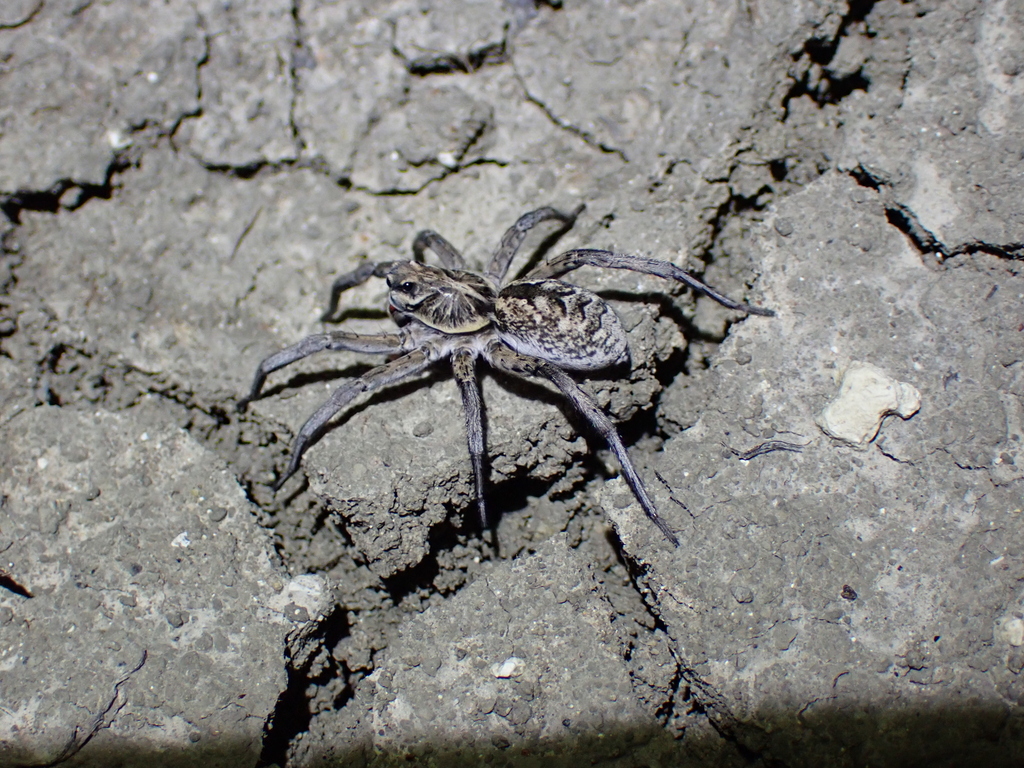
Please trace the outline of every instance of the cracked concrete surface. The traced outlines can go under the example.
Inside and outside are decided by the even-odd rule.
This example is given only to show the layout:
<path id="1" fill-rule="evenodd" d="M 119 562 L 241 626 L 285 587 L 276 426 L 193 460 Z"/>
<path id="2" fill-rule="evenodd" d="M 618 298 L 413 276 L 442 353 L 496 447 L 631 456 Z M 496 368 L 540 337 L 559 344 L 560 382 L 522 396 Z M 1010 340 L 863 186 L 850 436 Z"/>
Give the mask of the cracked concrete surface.
<path id="1" fill-rule="evenodd" d="M 0 12 L 0 427 L 5 436 L 0 474 L 0 763 L 306 765 L 562 764 L 586 759 L 617 765 L 1018 765 L 1024 758 L 1024 553 L 1020 546 L 1024 510 L 1024 209 L 1018 192 L 1024 169 L 1024 15 L 1013 0 L 541 3 L 507 0 L 134 4 L 116 0 L 12 0 Z M 479 267 L 518 215 L 546 204 L 568 210 L 583 202 L 587 211 L 555 244 L 533 232 L 523 254 L 589 246 L 646 254 L 684 265 L 727 294 L 775 308 L 777 318 L 742 318 L 651 276 L 585 269 L 571 278 L 609 299 L 630 335 L 631 365 L 582 381 L 621 426 L 636 464 L 682 547 L 673 551 L 638 509 L 612 458 L 549 387 L 483 376 L 495 540 L 478 532 L 457 389 L 445 367 L 353 406 L 306 455 L 300 476 L 273 494 L 297 428 L 337 385 L 381 360 L 348 352 L 315 357 L 276 374 L 245 415 L 233 410 L 261 357 L 318 331 L 331 278 L 364 262 L 405 258 L 417 230 L 437 229 Z M 826 434 L 814 421 L 858 362 L 920 392 L 917 413 L 887 416 L 859 450 Z M 343 326 L 370 333 L 390 330 L 383 284 L 372 280 L 342 297 Z"/>

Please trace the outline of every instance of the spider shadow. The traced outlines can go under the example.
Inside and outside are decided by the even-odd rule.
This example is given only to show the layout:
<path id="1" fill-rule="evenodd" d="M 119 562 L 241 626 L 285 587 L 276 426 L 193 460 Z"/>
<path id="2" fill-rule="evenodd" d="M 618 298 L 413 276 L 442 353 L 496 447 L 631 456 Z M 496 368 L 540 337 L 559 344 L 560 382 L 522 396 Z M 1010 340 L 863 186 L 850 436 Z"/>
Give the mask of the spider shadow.
<path id="1" fill-rule="evenodd" d="M 562 222 L 552 231 L 546 234 L 523 261 L 522 250 L 509 262 L 505 275 L 500 283 L 504 284 L 520 279 L 544 259 L 562 237 L 570 231 L 575 224 L 575 220 L 568 223 Z M 467 259 L 463 253 L 466 270 L 482 274 L 490 260 L 490 255 L 481 262 L 474 259 Z M 429 261 L 424 257 L 416 258 L 415 253 L 411 260 L 425 264 Z M 512 269 L 518 261 L 524 265 L 518 270 Z M 513 275 L 511 281 L 507 275 Z"/>
<path id="2" fill-rule="evenodd" d="M 342 379 L 357 378 L 370 370 L 375 366 L 364 363 L 354 363 L 344 368 L 325 368 L 321 370 L 297 372 L 292 374 L 289 378 L 272 386 L 264 388 L 255 402 L 277 396 L 288 391 L 297 391 L 315 384 L 323 384 Z"/>
<path id="3" fill-rule="evenodd" d="M 504 284 L 521 279 L 547 256 L 561 238 L 573 228 L 575 221 L 568 223 L 562 223 L 554 230 L 544 237 L 526 258 L 521 269 L 513 270 L 514 264 L 522 259 L 514 258 L 509 265 L 502 283 Z M 508 279 L 508 275 L 513 275 L 512 280 Z"/>
<path id="4" fill-rule="evenodd" d="M 531 477 L 525 472 L 497 483 L 486 482 L 485 499 L 488 503 L 488 521 L 487 532 L 481 531 L 474 502 L 457 509 L 453 507 L 446 517 L 447 523 L 431 534 L 431 551 L 435 552 L 464 543 L 465 538 L 483 533 L 496 557 L 502 557 L 498 543 L 488 532 L 494 531 L 502 516 L 526 506 L 529 496 L 543 496 L 549 489 L 552 482 Z M 521 379 L 481 365 L 478 373 L 481 383 L 485 379 L 509 393 L 522 398 L 543 403 L 558 409 L 576 434 L 582 435 L 587 442 L 588 454 L 583 460 L 587 462 L 590 474 L 612 476 L 593 452 L 607 447 L 586 420 L 575 411 L 571 404 L 557 389 L 541 380 Z M 336 429 L 344 427 L 352 418 L 371 407 L 384 406 L 402 399 L 424 387 L 447 381 L 455 385 L 450 364 L 443 361 L 417 377 L 391 385 L 344 409 L 330 421 L 316 437 L 314 445 Z M 297 374 L 266 392 L 264 396 L 273 396 L 280 392 L 359 376 L 376 366 L 359 363 L 342 368 Z M 628 363 L 623 363 L 585 377 L 585 379 L 616 379 L 628 372 Z M 423 565 L 423 573 L 406 574 L 399 580 L 404 582 L 411 578 L 416 584 L 434 577 L 430 565 Z M 489 430 L 487 403 L 485 399 L 481 415 L 485 439 Z M 325 509 L 320 512 L 316 528 L 323 528 L 331 517 L 330 510 Z M 308 486 L 307 478 L 288 497 L 297 498 Z M 485 450 L 485 472 L 490 476 L 489 451 Z M 452 417 L 462 419 L 462 413 L 459 407 L 459 415 Z"/>
<path id="5" fill-rule="evenodd" d="M 544 380 L 524 379 L 490 370 L 489 378 L 508 393 L 531 400 L 542 402 L 557 408 L 577 435 L 586 440 L 588 451 L 576 461 L 585 467 L 589 476 L 608 479 L 617 475 L 598 455 L 599 451 L 608 450 L 608 445 L 586 418 L 579 414 L 568 399 Z M 695 340 L 717 344 L 725 340 L 732 325 L 745 317 L 744 313 L 728 311 L 731 316 L 722 334 L 709 333 L 698 328 L 684 312 L 684 306 L 676 297 L 658 292 L 641 293 L 615 290 L 605 290 L 598 293 L 604 300 L 657 306 L 657 317 L 669 317 L 679 326 L 687 342 L 685 346 L 675 351 L 666 359 L 658 363 L 654 372 L 656 377 L 665 386 L 686 369 L 689 343 Z M 658 394 L 648 407 L 639 409 L 629 420 L 615 423 L 615 428 L 624 444 L 628 447 L 651 435 L 659 433 L 656 415 Z M 501 513 L 519 509 L 529 495 L 543 495 L 550 482 L 523 478 L 510 478 L 499 485 L 512 489 L 522 482 L 530 483 L 530 492 L 524 493 L 503 491 L 495 496 L 509 502 L 490 506 L 490 521 L 493 527 L 500 519 Z M 628 377 L 633 363 L 623 362 L 603 369 L 569 374 L 580 384 L 590 381 L 620 381 Z"/>
<path id="6" fill-rule="evenodd" d="M 587 441 L 589 459 L 593 461 L 595 467 L 602 467 L 601 462 L 595 459 L 594 450 L 608 448 L 595 429 L 585 417 L 579 414 L 569 399 L 556 388 L 544 380 L 521 378 L 488 368 L 487 378 L 507 393 L 532 401 L 540 402 L 553 407 L 559 411 L 573 430 Z M 581 375 L 570 374 L 577 383 L 585 386 L 587 381 L 620 381 L 630 370 L 630 363 L 624 361 L 613 366 Z M 543 495 L 543 487 L 552 485 L 547 481 L 536 481 L 538 485 L 528 495 Z M 615 425 L 626 444 L 632 444 L 623 436 L 621 423 Z M 513 482 L 511 478 L 502 484 Z M 519 509 L 518 505 L 509 509 Z M 487 411 L 485 402 L 484 413 Z M 602 470 L 602 474 L 608 474 Z"/>
<path id="7" fill-rule="evenodd" d="M 362 320 L 387 321 L 394 325 L 389 314 L 385 309 L 369 307 L 349 307 L 342 310 L 334 316 L 321 322 L 333 325 L 340 323 L 346 320 Z M 380 332 L 393 332 L 393 330 L 388 330 Z"/>
<path id="8" fill-rule="evenodd" d="M 437 383 L 452 378 L 450 365 L 446 371 L 444 364 L 438 364 L 417 375 L 375 391 L 365 398 L 357 401 L 341 409 L 317 436 L 314 444 L 328 434 L 349 421 L 354 416 L 373 406 L 400 400 L 419 389 L 432 386 Z M 337 382 L 341 384 L 363 375 L 379 366 L 373 364 L 357 363 L 342 369 L 327 368 L 322 371 L 298 374 L 274 388 L 269 390 L 261 397 L 277 394 L 281 391 L 301 388 L 311 384 Z"/>
<path id="9" fill-rule="evenodd" d="M 685 314 L 680 300 L 692 295 L 695 304 L 702 295 L 683 289 L 677 295 L 660 292 L 633 292 L 616 289 L 608 289 L 596 292 L 605 300 L 624 303 L 656 305 L 658 317 L 668 317 L 681 329 L 688 342 L 699 341 L 710 343 L 723 343 L 733 325 L 748 316 L 743 312 L 722 307 L 709 298 L 704 297 L 730 316 L 725 325 L 725 331 L 721 334 L 711 333 L 698 327 L 694 322 L 692 317 Z"/>
<path id="10" fill-rule="evenodd" d="M 307 451 L 336 429 L 343 427 L 354 417 L 370 407 L 400 400 L 423 387 L 428 387 L 452 377 L 450 370 L 446 371 L 443 366 L 437 366 L 414 377 L 374 392 L 364 400 L 358 401 L 344 408 L 323 426 L 307 447 Z M 356 364 L 340 371 L 336 369 L 327 369 L 320 372 L 296 375 L 280 385 L 277 390 L 297 388 L 313 383 L 330 382 L 336 380 L 346 381 L 364 374 L 377 366 L 365 364 Z M 328 505 L 320 504 L 312 512 L 315 516 L 310 532 L 315 535 L 324 529 L 333 518 L 333 511 Z M 309 488 L 309 478 L 305 472 L 297 472 L 292 479 L 300 479 L 298 485 L 283 498 L 282 505 L 286 507 L 302 496 Z M 351 537 L 343 525 L 335 525 L 347 545 L 352 543 Z M 289 448 L 287 455 L 290 459 L 293 448 Z M 352 374 L 347 377 L 340 374 Z"/>
<path id="11" fill-rule="evenodd" d="M 343 408 L 317 432 L 307 447 L 307 451 L 336 429 L 343 426 L 354 417 L 368 408 L 402 399 L 424 386 L 429 387 L 452 376 L 450 369 L 446 372 L 444 366 L 435 366 L 418 375 L 373 392 L 364 399 L 359 399 Z M 284 381 L 263 391 L 259 399 L 269 398 L 287 391 L 300 390 L 311 385 L 326 384 L 337 381 L 339 386 L 359 377 L 376 368 L 379 364 L 355 363 L 343 368 L 330 368 L 294 374 Z M 299 497 L 308 487 L 308 477 L 303 473 L 296 473 L 302 482 L 284 498 L 284 506 Z M 317 524 L 318 531 L 326 522 L 326 515 Z M 306 418 L 311 417 L 316 410 L 312 408 Z M 321 402 L 325 402 L 331 395 L 327 394 Z M 290 457 L 292 448 L 286 453 Z"/>

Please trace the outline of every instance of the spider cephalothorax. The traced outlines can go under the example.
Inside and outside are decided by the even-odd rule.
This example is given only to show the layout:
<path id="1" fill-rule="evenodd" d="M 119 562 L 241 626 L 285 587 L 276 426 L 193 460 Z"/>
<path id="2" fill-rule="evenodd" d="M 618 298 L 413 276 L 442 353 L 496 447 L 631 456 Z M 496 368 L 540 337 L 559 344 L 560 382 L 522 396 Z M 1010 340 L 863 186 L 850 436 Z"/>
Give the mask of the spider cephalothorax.
<path id="1" fill-rule="evenodd" d="M 450 334 L 462 334 L 477 331 L 487 326 L 494 309 L 495 289 L 485 280 L 476 274 L 460 270 L 451 270 L 405 261 L 392 264 L 385 278 L 390 289 L 389 302 L 394 313 L 411 317 L 431 328 Z"/>
<path id="2" fill-rule="evenodd" d="M 340 387 L 300 428 L 288 468 L 276 485 L 278 489 L 297 470 L 304 452 L 316 441 L 330 419 L 357 396 L 414 375 L 439 360 L 450 357 L 463 402 L 479 512 L 484 528 L 488 525 L 484 496 L 484 450 L 482 408 L 474 361 L 481 356 L 493 369 L 519 377 L 544 377 L 551 381 L 605 440 L 621 464 L 623 475 L 644 511 L 671 543 L 678 545 L 677 537 L 659 516 L 610 419 L 565 370 L 598 370 L 628 358 L 627 337 L 612 307 L 594 293 L 556 278 L 584 265 L 631 270 L 680 281 L 729 308 L 755 314 L 772 316 L 773 311 L 732 301 L 670 262 L 594 249 L 574 249 L 539 264 L 520 280 L 505 282 L 509 266 L 529 229 L 546 220 L 555 220 L 570 228 L 582 208 L 567 215 L 549 207 L 523 215 L 506 233 L 483 275 L 465 270 L 463 256 L 441 236 L 429 230 L 419 233 L 413 244 L 415 260 L 364 264 L 334 281 L 325 320 L 334 316 L 342 292 L 373 277 L 385 278 L 389 288 L 389 307 L 399 327 L 397 334 L 367 335 L 341 331 L 312 335 L 260 362 L 249 395 L 238 403 L 240 411 L 259 395 L 269 373 L 326 348 L 398 356 Z M 427 248 L 439 257 L 441 268 L 420 263 Z"/>

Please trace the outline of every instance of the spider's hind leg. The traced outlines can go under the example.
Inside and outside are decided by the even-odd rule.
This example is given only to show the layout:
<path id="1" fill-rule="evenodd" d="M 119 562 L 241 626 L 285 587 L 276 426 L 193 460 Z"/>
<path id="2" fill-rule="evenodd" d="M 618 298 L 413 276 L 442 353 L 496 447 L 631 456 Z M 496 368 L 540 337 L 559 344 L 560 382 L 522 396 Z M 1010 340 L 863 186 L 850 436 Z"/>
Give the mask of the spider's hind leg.
<path id="1" fill-rule="evenodd" d="M 489 520 L 485 503 L 485 466 L 484 455 L 485 451 L 483 431 L 482 408 L 479 386 L 475 371 L 475 357 L 473 353 L 463 349 L 454 353 L 452 357 L 453 372 L 461 393 L 465 415 L 469 453 L 472 461 L 478 510 L 483 532 L 489 528 Z"/>
<path id="2" fill-rule="evenodd" d="M 678 548 L 680 540 L 660 516 L 629 456 L 615 426 L 590 395 L 586 392 L 561 368 L 541 359 L 519 354 L 500 342 L 487 346 L 486 359 L 498 369 L 519 377 L 542 376 L 553 382 L 574 407 L 605 440 L 621 465 L 623 477 L 648 518 L 656 525 L 669 542 Z"/>
<path id="3" fill-rule="evenodd" d="M 669 262 L 651 258 L 596 249 L 574 249 L 559 255 L 539 265 L 526 276 L 526 280 L 553 279 L 586 265 L 598 267 L 630 270 L 682 282 L 694 290 L 707 296 L 725 307 L 746 313 L 767 316 L 775 316 L 775 312 L 767 308 L 749 305 L 729 298 L 712 288 L 681 268 Z"/>

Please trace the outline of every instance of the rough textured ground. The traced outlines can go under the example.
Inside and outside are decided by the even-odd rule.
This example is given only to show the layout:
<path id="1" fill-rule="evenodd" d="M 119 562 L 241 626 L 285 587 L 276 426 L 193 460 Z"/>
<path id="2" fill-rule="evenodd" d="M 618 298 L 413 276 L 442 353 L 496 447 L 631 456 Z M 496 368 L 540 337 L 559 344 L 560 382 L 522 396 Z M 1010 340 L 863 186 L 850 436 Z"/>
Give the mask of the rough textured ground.
<path id="1" fill-rule="evenodd" d="M 190 3 L 9 0 L 0 18 L 0 765 L 552 765 L 1018 765 L 1024 762 L 1024 202 L 1024 11 L 1013 0 L 534 3 L 527 1 Z M 234 410 L 260 358 L 320 329 L 330 279 L 364 261 L 406 257 L 417 230 L 437 229 L 479 266 L 520 213 L 549 204 L 569 211 L 583 202 L 588 208 L 556 244 L 533 232 L 521 258 L 586 245 L 656 256 L 687 267 L 730 295 L 775 308 L 777 318 L 743 318 L 653 277 L 587 269 L 571 277 L 610 300 L 630 334 L 631 364 L 582 381 L 620 424 L 634 460 L 682 546 L 673 550 L 641 513 L 609 454 L 547 386 L 483 376 L 495 539 L 478 532 L 457 387 L 445 368 L 356 404 L 306 455 L 301 473 L 273 494 L 296 429 L 337 384 L 380 361 L 350 352 L 318 356 L 277 374 L 244 415 Z M 344 327 L 386 332 L 383 283 L 373 280 L 343 296 Z M 851 401 L 867 420 L 843 432 Z"/>

